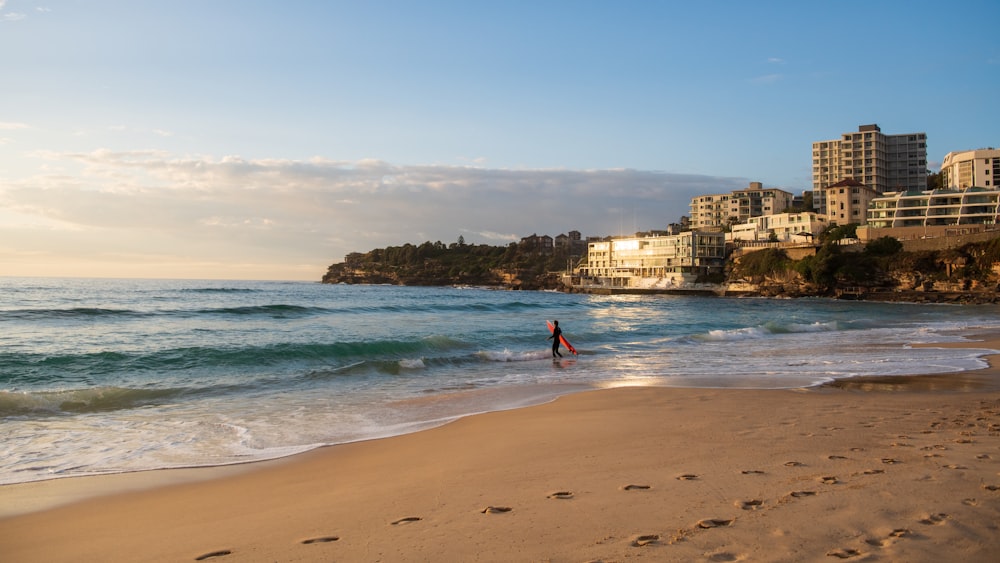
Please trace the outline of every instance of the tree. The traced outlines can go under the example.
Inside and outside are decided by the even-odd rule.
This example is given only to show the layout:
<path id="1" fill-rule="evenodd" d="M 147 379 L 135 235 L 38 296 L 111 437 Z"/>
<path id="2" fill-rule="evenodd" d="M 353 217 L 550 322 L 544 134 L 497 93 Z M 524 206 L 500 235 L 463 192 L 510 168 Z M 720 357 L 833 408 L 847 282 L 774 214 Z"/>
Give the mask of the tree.
<path id="1" fill-rule="evenodd" d="M 865 253 L 874 256 L 890 256 L 900 252 L 903 248 L 902 243 L 896 239 L 890 236 L 884 236 L 867 243 L 865 247 Z"/>
<path id="2" fill-rule="evenodd" d="M 940 172 L 934 173 L 929 170 L 928 169 L 926 178 L 927 182 L 927 189 L 930 190 L 941 189 L 946 187 L 944 184 L 944 175 Z"/>

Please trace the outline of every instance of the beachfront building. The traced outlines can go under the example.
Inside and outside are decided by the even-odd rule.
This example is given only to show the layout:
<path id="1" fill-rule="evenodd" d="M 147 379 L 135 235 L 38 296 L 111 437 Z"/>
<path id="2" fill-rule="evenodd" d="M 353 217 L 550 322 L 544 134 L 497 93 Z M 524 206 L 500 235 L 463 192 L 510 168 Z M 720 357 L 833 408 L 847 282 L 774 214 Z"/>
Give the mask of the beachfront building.
<path id="1" fill-rule="evenodd" d="M 723 273 L 725 253 L 725 240 L 722 232 L 687 231 L 678 235 L 623 237 L 589 242 L 586 265 L 579 267 L 580 284 L 587 287 L 647 289 L 660 289 L 679 288 L 694 283 L 702 276 Z"/>
<path id="2" fill-rule="evenodd" d="M 921 132 L 889 135 L 883 134 L 877 124 L 860 125 L 858 131 L 843 133 L 840 139 L 812 142 L 813 186 L 815 195 L 814 208 L 826 213 L 825 188 L 849 178 L 862 183 L 880 194 L 891 191 L 926 190 L 926 134 Z"/>
<path id="3" fill-rule="evenodd" d="M 744 223 L 733 226 L 731 232 L 727 236 L 727 240 L 734 241 L 745 241 L 804 242 L 809 242 L 829 225 L 826 217 L 815 212 L 785 213 L 751 218 Z"/>
<path id="4" fill-rule="evenodd" d="M 843 225 L 853 224 L 864 225 L 867 220 L 870 203 L 878 194 L 870 187 L 852 178 L 848 178 L 821 190 L 824 195 L 825 205 L 825 212 L 821 212 L 830 224 Z"/>
<path id="5" fill-rule="evenodd" d="M 780 213 L 791 206 L 794 196 L 791 192 L 775 188 L 764 188 L 761 182 L 751 182 L 747 188 L 722 194 L 705 195 L 693 197 L 690 204 L 690 227 L 699 230 L 720 231 L 724 228 L 734 224 L 744 222 L 750 218 Z"/>
<path id="6" fill-rule="evenodd" d="M 963 189 L 976 186 L 989 188 L 1000 186 L 1000 150 L 992 148 L 966 151 L 950 152 L 944 158 L 940 172 L 943 180 L 942 187 L 956 189 Z"/>
<path id="7" fill-rule="evenodd" d="M 996 225 L 1000 219 L 1000 187 L 970 187 L 962 189 L 949 189 L 904 191 L 887 193 L 873 199 L 868 212 L 868 225 L 873 228 L 892 228 L 987 224 Z"/>

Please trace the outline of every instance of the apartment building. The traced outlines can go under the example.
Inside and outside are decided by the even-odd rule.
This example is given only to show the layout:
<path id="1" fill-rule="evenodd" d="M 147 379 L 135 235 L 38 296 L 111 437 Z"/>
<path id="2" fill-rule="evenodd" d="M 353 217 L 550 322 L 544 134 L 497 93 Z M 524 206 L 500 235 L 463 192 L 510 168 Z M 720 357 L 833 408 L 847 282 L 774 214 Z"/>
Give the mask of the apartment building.
<path id="1" fill-rule="evenodd" d="M 868 213 L 868 225 L 873 228 L 889 228 L 943 226 L 981 224 L 997 224 L 1000 220 L 1000 187 L 970 187 L 959 189 L 945 189 L 887 193 L 872 199 Z"/>
<path id="2" fill-rule="evenodd" d="M 943 178 L 943 186 L 952 189 L 963 189 L 973 187 L 995 187 L 1000 186 L 1000 150 L 991 148 L 965 151 L 949 152 L 945 157 L 940 171 Z"/>
<path id="3" fill-rule="evenodd" d="M 925 132 L 888 135 L 882 133 L 877 124 L 860 125 L 858 131 L 843 133 L 839 139 L 813 142 L 812 146 L 813 182 L 815 208 L 824 211 L 824 189 L 845 179 L 852 179 L 867 185 L 879 194 L 892 191 L 926 190 L 927 157 Z"/>
<path id="4" fill-rule="evenodd" d="M 772 240 L 780 242 L 810 242 L 830 224 L 825 216 L 814 212 L 801 212 L 797 213 L 785 213 L 751 218 L 746 222 L 732 227 L 731 233 L 727 236 L 727 240 L 738 241 L 763 241 Z"/>
<path id="5" fill-rule="evenodd" d="M 725 242 L 723 233 L 689 231 L 677 235 L 657 236 L 625 237 L 588 243 L 587 263 L 579 269 L 581 284 L 585 286 L 599 286 L 611 288 L 632 288 L 651 289 L 675 287 L 694 282 L 701 275 L 720 273 L 724 270 Z"/>
<path id="6" fill-rule="evenodd" d="M 820 212 L 830 224 L 845 225 L 852 224 L 865 225 L 868 217 L 867 212 L 871 202 L 878 194 L 870 187 L 865 184 L 854 179 L 849 178 L 829 186 L 822 190 L 825 202 L 825 211 Z"/>
<path id="7" fill-rule="evenodd" d="M 690 227 L 695 230 L 720 231 L 725 227 L 738 223 L 744 222 L 752 217 L 771 215 L 782 212 L 791 206 L 794 196 L 789 192 L 775 188 L 764 188 L 761 182 L 751 182 L 747 188 L 740 190 L 734 190 L 728 193 L 697 196 L 691 199 Z"/>

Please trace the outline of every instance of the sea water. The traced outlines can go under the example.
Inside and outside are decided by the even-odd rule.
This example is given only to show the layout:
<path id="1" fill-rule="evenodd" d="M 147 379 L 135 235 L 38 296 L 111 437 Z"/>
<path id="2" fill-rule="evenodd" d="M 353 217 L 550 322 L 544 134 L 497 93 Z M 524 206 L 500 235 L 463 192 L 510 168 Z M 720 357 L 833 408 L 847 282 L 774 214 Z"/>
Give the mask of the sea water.
<path id="1" fill-rule="evenodd" d="M 395 435 L 439 425 L 469 414 L 537 404 L 574 391 L 620 386 L 794 388 L 862 375 L 954 372 L 984 367 L 984 349 L 913 348 L 910 344 L 955 341 L 958 329 L 1000 329 L 1000 310 L 997 306 L 892 304 L 809 299 L 789 300 L 717 298 L 689 296 L 603 296 L 464 288 L 324 285 L 319 283 L 283 282 L 0 278 L 0 484 L 79 475 L 236 463 L 280 457 L 326 445 Z M 556 319 L 580 354 L 552 360 L 545 319 Z"/>

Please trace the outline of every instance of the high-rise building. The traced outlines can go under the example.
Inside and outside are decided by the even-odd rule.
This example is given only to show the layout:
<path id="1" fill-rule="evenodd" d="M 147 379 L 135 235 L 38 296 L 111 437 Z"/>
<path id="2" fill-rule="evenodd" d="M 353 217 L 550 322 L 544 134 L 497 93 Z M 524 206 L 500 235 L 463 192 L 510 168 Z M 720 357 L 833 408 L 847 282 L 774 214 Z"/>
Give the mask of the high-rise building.
<path id="1" fill-rule="evenodd" d="M 878 193 L 901 191 L 926 190 L 927 156 L 925 133 L 914 133 L 890 135 L 883 134 L 877 124 L 860 125 L 857 132 L 843 133 L 840 139 L 814 142 L 812 146 L 814 192 L 819 193 L 824 189 L 843 180 L 852 179 L 862 183 Z M 818 207 L 826 203 L 817 201 L 814 205 Z"/>
<path id="2" fill-rule="evenodd" d="M 950 152 L 944 158 L 941 170 L 943 178 L 942 186 L 946 188 L 961 189 L 972 187 L 987 187 L 992 188 L 1000 186 L 1000 150 L 989 148 L 968 151 Z"/>

